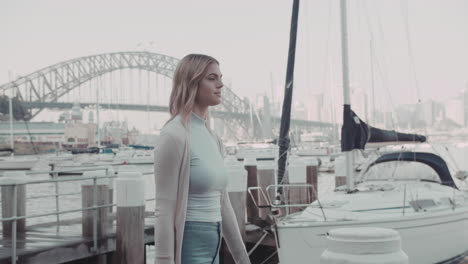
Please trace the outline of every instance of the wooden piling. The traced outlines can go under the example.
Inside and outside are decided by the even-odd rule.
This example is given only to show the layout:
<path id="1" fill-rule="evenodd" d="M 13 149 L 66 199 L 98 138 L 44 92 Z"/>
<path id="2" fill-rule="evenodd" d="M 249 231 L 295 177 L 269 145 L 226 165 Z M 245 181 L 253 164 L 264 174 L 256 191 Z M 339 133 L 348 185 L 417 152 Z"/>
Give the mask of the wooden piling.
<path id="1" fill-rule="evenodd" d="M 345 176 L 336 176 L 335 179 L 335 187 L 337 187 L 342 186 L 347 184 L 347 177 Z"/>
<path id="2" fill-rule="evenodd" d="M 276 164 L 272 161 L 265 161 L 258 164 L 257 167 L 258 176 L 257 177 L 258 185 L 264 192 L 268 198 L 267 190 L 266 190 L 269 185 L 275 185 L 275 170 Z M 259 217 L 265 221 L 270 213 L 270 208 L 263 208 L 259 210 Z M 265 200 L 265 198 L 259 191 L 258 195 L 258 199 L 259 205 L 268 205 L 269 201 Z M 274 200 L 274 194 L 271 189 L 269 194 Z"/>
<path id="3" fill-rule="evenodd" d="M 20 171 L 13 171 L 9 172 L 5 172 L 3 177 L 0 179 L 1 187 L 2 211 L 2 218 L 5 218 L 17 216 L 25 216 L 26 212 L 26 196 L 25 173 Z M 11 239 L 13 235 L 12 231 L 13 225 L 13 221 L 2 221 L 2 231 L 3 237 Z M 26 219 L 21 219 L 16 221 L 16 236 L 19 238 L 23 238 L 25 235 L 26 223 Z M 16 202 L 14 199 L 15 193 L 16 191 Z M 14 204 L 16 204 L 16 209 L 14 205 Z"/>
<path id="4" fill-rule="evenodd" d="M 133 264 L 145 264 L 144 227 L 145 195 L 145 184 L 143 176 L 140 172 L 121 172 L 115 182 L 116 184 L 117 221 L 116 239 L 117 237 L 115 263 L 120 264 L 132 263 Z"/>
<path id="5" fill-rule="evenodd" d="M 114 190 L 114 178 L 108 178 L 108 196 L 109 204 L 113 204 L 114 198 L 113 200 Z M 106 175 L 109 176 L 114 176 L 115 174 L 115 172 L 113 168 L 112 167 L 108 167 L 106 171 Z M 114 212 L 113 211 L 113 208 L 112 206 L 108 208 L 109 212 L 110 213 Z"/>
<path id="6" fill-rule="evenodd" d="M 306 184 L 307 175 L 307 171 L 305 162 L 300 158 L 294 155 L 288 157 L 288 164 L 287 169 L 285 174 L 285 178 L 284 182 L 286 185 L 283 189 L 283 196 L 287 205 L 293 205 L 306 204 L 308 200 L 308 196 L 310 196 L 308 188 L 304 186 L 300 186 Z M 292 206 L 286 208 L 283 213 L 294 213 L 303 210 L 305 206 Z M 293 186 L 298 184 L 299 186 Z"/>
<path id="7" fill-rule="evenodd" d="M 94 185 L 94 180 L 87 180 L 83 182 L 81 187 L 82 195 L 82 207 L 87 208 L 96 206 L 109 204 L 109 200 L 108 179 L 106 178 L 99 179 L 99 176 L 105 175 L 105 173 L 100 171 L 88 171 L 83 173 L 84 178 L 85 177 L 97 176 L 96 185 Z M 95 210 L 86 210 L 82 211 L 82 237 L 93 238 L 94 236 L 94 216 L 96 219 L 97 227 L 96 234 L 98 239 L 106 235 L 108 231 L 108 208 L 99 208 L 95 216 Z"/>
<path id="8" fill-rule="evenodd" d="M 296 156 L 291 156 L 285 176 L 285 184 L 288 184 L 283 189 L 283 195 L 285 198 L 285 203 L 290 205 L 309 204 L 317 199 L 318 191 L 318 162 L 315 158 L 311 159 L 303 159 Z M 307 207 L 305 206 L 293 206 L 295 207 L 290 207 L 286 210 L 289 214 L 301 211 Z M 305 184 L 312 185 L 311 187 L 306 186 Z M 299 185 L 304 184 L 304 187 Z"/>
<path id="9" fill-rule="evenodd" d="M 343 157 L 345 156 L 340 156 L 336 158 L 334 162 L 335 170 L 335 187 L 337 187 L 348 184 L 347 183 L 345 158 Z"/>
<path id="10" fill-rule="evenodd" d="M 246 219 L 246 209 L 247 187 L 247 179 L 248 177 L 247 172 L 244 168 L 243 164 L 239 162 L 236 158 L 232 156 L 228 156 L 224 161 L 228 174 L 228 184 L 227 189 L 230 201 L 236 216 L 237 223 L 243 239 L 247 238 L 246 237 L 245 229 Z"/>
<path id="11" fill-rule="evenodd" d="M 317 199 L 318 195 L 318 163 L 316 164 L 309 164 L 306 166 L 307 174 L 306 178 L 307 177 L 306 181 L 307 183 L 312 185 L 313 192 L 311 194 L 310 201 L 309 199 L 308 203 L 312 203 L 313 202 Z"/>
<path id="12" fill-rule="evenodd" d="M 248 158 L 244 159 L 244 167 L 247 172 L 247 188 L 252 187 L 257 187 L 258 185 L 257 174 L 257 164 L 255 159 L 246 159 Z M 258 205 L 258 196 L 254 195 L 255 202 L 249 194 L 247 194 L 246 202 L 246 206 L 247 222 L 252 223 L 253 223 L 254 219 L 257 219 L 259 214 L 258 207 L 254 204 L 257 203 Z"/>

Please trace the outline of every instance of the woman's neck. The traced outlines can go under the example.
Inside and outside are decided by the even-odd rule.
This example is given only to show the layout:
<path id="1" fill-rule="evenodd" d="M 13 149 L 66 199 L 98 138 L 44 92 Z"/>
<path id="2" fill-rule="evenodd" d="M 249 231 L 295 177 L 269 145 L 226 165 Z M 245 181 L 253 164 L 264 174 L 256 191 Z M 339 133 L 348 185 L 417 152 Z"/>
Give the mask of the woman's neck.
<path id="1" fill-rule="evenodd" d="M 193 109 L 192 108 L 192 112 L 199 116 L 200 117 L 204 119 L 206 119 L 208 112 L 208 107 L 204 107 L 198 106 L 195 105 Z"/>

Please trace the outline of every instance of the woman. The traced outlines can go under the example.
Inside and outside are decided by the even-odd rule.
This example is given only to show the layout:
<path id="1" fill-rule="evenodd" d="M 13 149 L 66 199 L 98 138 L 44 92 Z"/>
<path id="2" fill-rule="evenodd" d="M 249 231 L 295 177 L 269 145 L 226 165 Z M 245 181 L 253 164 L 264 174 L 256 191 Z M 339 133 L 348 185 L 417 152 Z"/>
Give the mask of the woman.
<path id="1" fill-rule="evenodd" d="M 221 103 L 222 76 L 217 60 L 209 56 L 197 54 L 191 54 L 184 57 L 179 63 L 174 74 L 172 91 L 169 106 L 171 117 L 162 130 L 155 157 L 156 201 L 156 221 L 155 226 L 156 264 L 218 264 L 221 238 L 223 236 L 236 263 L 250 263 L 226 189 L 227 176 L 222 157 L 223 150 L 221 140 L 207 128 L 208 108 Z"/>

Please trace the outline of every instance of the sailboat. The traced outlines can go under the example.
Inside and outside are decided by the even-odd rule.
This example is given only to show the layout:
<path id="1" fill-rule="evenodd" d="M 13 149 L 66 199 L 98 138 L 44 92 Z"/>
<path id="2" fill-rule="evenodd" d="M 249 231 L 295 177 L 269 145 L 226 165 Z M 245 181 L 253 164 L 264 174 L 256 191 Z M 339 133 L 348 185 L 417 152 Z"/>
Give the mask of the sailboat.
<path id="1" fill-rule="evenodd" d="M 346 4 L 345 0 L 341 0 L 341 14 L 344 97 L 344 116 L 341 147 L 346 157 L 346 168 L 347 184 L 310 204 L 303 211 L 292 214 L 275 217 L 275 232 L 280 263 L 319 263 L 321 254 L 327 247 L 327 232 L 335 228 L 378 227 L 395 229 L 399 232 L 402 242 L 402 250 L 408 255 L 410 263 L 442 263 L 461 259 L 468 251 L 468 193 L 459 189 L 445 160 L 425 142 L 412 148 L 380 153 L 373 158 L 369 158 L 358 173 L 354 170 L 353 161 L 355 149 L 364 149 L 368 141 L 427 141 L 423 136 L 400 133 L 382 130 L 368 126 L 351 110 L 347 59 Z M 276 197 L 271 197 L 270 201 L 272 210 L 296 205 L 287 205 L 284 198 L 278 199 L 286 185 L 270 186 L 279 190 Z"/>

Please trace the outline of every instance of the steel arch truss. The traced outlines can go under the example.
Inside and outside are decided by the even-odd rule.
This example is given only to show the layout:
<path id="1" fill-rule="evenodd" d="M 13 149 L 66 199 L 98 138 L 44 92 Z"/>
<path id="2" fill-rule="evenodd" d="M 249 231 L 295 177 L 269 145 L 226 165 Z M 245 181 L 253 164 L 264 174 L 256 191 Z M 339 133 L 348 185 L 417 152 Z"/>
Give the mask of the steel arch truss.
<path id="1" fill-rule="evenodd" d="M 0 90 L 6 91 L 14 89 L 20 101 L 24 101 L 32 103 L 39 102 L 45 103 L 50 102 L 56 102 L 63 96 L 80 85 L 95 78 L 114 71 L 125 69 L 141 69 L 157 73 L 172 79 L 176 66 L 179 61 L 177 58 L 155 53 L 134 51 L 136 52 L 120 52 L 110 53 L 81 57 L 62 62 L 56 64 L 37 71 L 0 86 Z M 214 116 L 230 120 L 229 128 L 234 134 L 238 133 L 236 129 L 241 128 L 247 132 L 247 121 L 245 117 L 248 112 L 248 105 L 228 88 L 226 86 L 223 93 L 223 101 L 221 105 L 217 107 Z M 44 108 L 35 109 L 31 114 L 33 117 L 40 113 Z"/>

